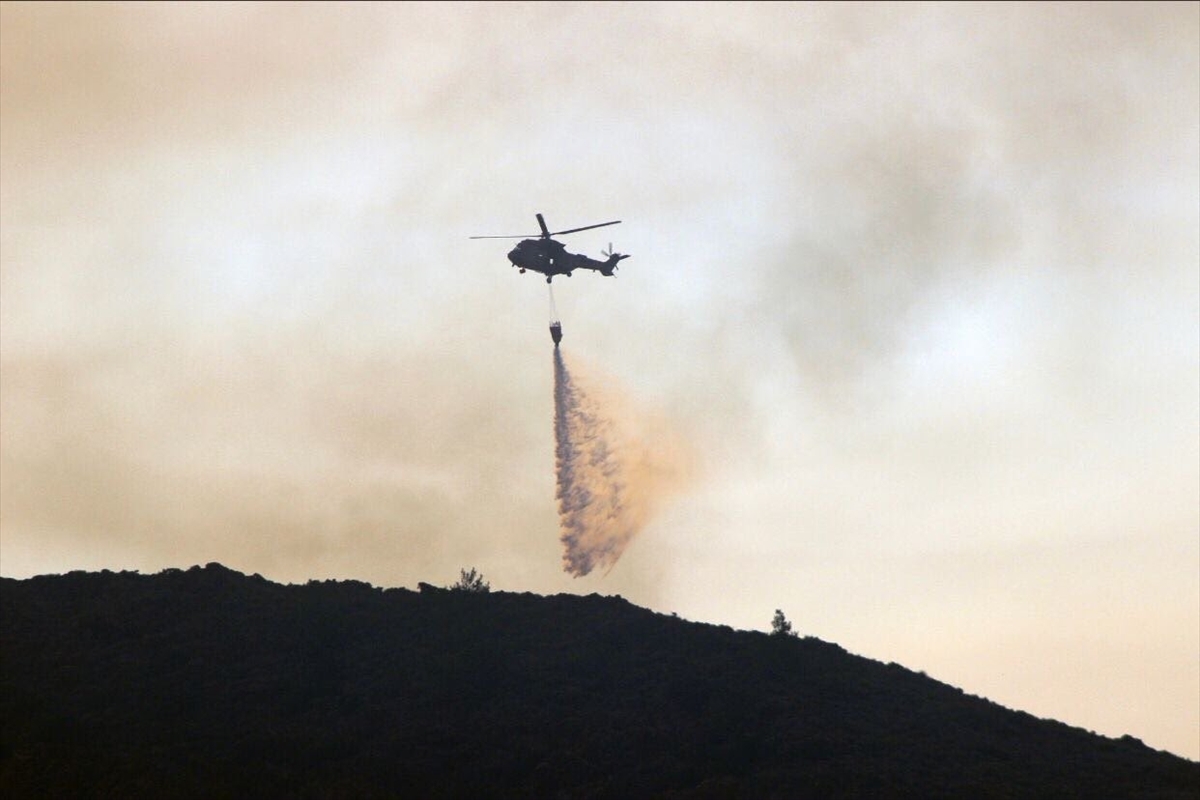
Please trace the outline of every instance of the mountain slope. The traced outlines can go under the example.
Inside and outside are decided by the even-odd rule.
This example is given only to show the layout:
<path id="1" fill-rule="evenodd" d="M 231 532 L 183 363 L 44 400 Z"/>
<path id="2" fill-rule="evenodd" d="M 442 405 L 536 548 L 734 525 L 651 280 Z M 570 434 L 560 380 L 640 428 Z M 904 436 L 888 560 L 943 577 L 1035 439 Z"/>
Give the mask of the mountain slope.
<path id="1" fill-rule="evenodd" d="M 1134 739 L 1113 740 L 1012 711 L 902 668 L 851 655 L 835 645 L 689 622 L 636 607 L 617 597 L 450 592 L 422 585 L 422 591 L 380 590 L 355 581 L 281 585 L 214 566 L 149 575 L 107 572 L 0 581 L 0 712 L 4 721 L 0 790 L 6 797 L 55 795 L 367 797 L 371 796 L 722 797 L 1102 797 L 1195 798 L 1200 795 L 1200 764 L 1146 748 Z"/>

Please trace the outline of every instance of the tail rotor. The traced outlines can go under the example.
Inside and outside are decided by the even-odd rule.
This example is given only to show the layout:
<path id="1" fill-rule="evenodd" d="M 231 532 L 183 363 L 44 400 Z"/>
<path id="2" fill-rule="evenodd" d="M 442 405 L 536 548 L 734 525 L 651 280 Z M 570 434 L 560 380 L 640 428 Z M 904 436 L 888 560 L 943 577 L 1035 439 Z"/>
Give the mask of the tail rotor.
<path id="1" fill-rule="evenodd" d="M 615 272 L 618 267 L 617 263 L 624 258 L 629 257 L 613 251 L 613 247 L 611 241 L 608 244 L 607 250 L 602 250 L 601 253 L 606 259 L 611 259 L 615 256 L 617 256 L 616 261 L 612 266 L 612 271 Z"/>

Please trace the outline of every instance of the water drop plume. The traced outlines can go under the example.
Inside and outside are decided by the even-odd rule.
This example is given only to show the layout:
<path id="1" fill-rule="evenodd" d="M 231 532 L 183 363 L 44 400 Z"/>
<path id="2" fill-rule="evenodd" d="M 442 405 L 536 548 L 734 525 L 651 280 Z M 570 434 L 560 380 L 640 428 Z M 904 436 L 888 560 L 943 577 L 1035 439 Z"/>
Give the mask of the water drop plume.
<path id="1" fill-rule="evenodd" d="M 564 571 L 579 577 L 601 567 L 607 573 L 665 500 L 678 491 L 691 471 L 685 449 L 662 421 L 650 422 L 648 412 L 639 412 L 610 392 L 585 391 L 567 368 L 560 348 L 554 350 L 554 384 L 557 493 Z"/>

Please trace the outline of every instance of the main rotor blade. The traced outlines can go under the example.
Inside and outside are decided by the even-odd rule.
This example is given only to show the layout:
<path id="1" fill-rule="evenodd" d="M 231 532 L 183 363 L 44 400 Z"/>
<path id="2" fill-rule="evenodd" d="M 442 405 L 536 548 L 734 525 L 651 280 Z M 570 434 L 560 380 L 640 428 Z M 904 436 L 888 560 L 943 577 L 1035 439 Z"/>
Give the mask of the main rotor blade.
<path id="1" fill-rule="evenodd" d="M 494 236 L 470 236 L 469 239 L 512 239 L 516 238 L 520 239 L 537 238 L 540 234 L 531 234 L 529 235 Z"/>
<path id="2" fill-rule="evenodd" d="M 581 227 L 555 232 L 549 235 L 553 236 L 562 235 L 587 230 L 611 225 L 618 224 L 622 221 L 619 220 Z"/>

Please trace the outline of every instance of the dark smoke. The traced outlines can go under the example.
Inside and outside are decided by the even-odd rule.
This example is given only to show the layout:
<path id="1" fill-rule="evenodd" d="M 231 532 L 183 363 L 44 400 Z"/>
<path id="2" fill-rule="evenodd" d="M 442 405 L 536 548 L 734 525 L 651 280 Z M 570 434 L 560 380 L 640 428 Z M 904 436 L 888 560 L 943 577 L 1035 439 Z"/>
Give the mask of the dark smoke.
<path id="1" fill-rule="evenodd" d="M 560 348 L 554 348 L 557 498 L 565 572 L 584 577 L 597 567 L 611 569 L 636 534 L 643 528 L 657 505 L 670 490 L 677 488 L 684 471 L 678 448 L 665 442 L 650 443 L 629 434 L 617 402 L 602 404 L 579 387 L 565 365 Z"/>

